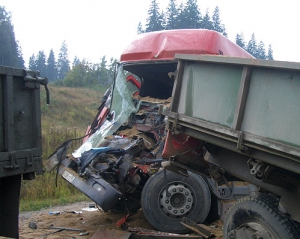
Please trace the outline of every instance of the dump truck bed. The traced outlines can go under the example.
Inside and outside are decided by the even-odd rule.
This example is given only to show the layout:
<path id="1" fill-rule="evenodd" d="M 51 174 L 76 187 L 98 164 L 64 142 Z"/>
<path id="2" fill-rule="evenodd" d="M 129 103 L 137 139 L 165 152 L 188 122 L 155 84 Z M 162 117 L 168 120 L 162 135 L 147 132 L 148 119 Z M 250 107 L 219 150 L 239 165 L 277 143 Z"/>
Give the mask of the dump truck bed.
<path id="1" fill-rule="evenodd" d="M 0 236 L 12 238 L 19 238 L 18 223 L 21 181 L 21 175 L 24 180 L 30 180 L 35 178 L 35 174 L 43 174 L 42 155 L 42 143 L 41 120 L 40 97 L 40 85 L 44 85 L 47 90 L 47 79 L 40 77 L 39 72 L 3 66 L 0 66 Z"/>
<path id="2" fill-rule="evenodd" d="M 255 158 L 296 173 L 300 173 L 300 129 L 299 125 L 300 113 L 300 64 L 293 62 L 271 61 L 233 57 L 177 54 L 175 58 L 179 60 L 177 76 L 173 90 L 173 96 L 168 115 L 169 130 L 176 130 L 199 139 Z"/>

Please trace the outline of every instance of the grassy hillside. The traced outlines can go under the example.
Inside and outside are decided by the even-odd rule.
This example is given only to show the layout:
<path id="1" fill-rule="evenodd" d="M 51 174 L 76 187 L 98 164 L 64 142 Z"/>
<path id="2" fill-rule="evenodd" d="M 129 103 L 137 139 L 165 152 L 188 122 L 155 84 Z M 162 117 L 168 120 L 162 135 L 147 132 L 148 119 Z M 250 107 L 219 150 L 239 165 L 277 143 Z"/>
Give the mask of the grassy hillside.
<path id="1" fill-rule="evenodd" d="M 98 90 L 83 88 L 72 88 L 52 86 L 49 86 L 50 96 L 50 104 L 46 105 L 46 95 L 44 90 L 41 90 L 41 102 L 42 120 L 43 146 L 43 157 L 45 158 L 49 156 L 66 138 L 77 137 L 84 135 L 87 127 L 93 120 L 97 112 L 101 99 L 106 88 Z M 53 142 L 54 139 L 57 142 Z"/>
<path id="2" fill-rule="evenodd" d="M 41 88 L 42 131 L 43 145 L 43 158 L 44 162 L 59 145 L 69 138 L 75 138 L 84 135 L 87 127 L 93 120 L 97 112 L 102 96 L 106 89 L 97 90 L 84 88 L 72 88 L 60 87 L 49 85 L 50 95 L 50 104 L 46 105 L 46 97 L 45 90 Z M 21 211 L 36 210 L 45 207 L 86 199 L 85 196 L 71 185 L 66 182 L 58 175 L 58 187 L 55 187 L 55 172 L 47 173 L 46 171 L 43 175 L 37 176 L 36 180 L 30 181 L 22 181 L 21 196 L 21 203 L 20 207 Z M 81 141 L 73 142 L 71 151 L 79 147 Z"/>
<path id="3" fill-rule="evenodd" d="M 95 115 L 100 104 L 100 101 L 104 92 L 107 89 L 97 90 L 90 89 L 84 88 L 75 88 L 59 87 L 50 85 L 49 87 L 51 100 L 49 105 L 46 104 L 45 95 L 45 91 L 41 90 L 41 99 L 42 119 L 43 129 L 49 127 L 72 127 L 85 128 L 93 119 Z"/>

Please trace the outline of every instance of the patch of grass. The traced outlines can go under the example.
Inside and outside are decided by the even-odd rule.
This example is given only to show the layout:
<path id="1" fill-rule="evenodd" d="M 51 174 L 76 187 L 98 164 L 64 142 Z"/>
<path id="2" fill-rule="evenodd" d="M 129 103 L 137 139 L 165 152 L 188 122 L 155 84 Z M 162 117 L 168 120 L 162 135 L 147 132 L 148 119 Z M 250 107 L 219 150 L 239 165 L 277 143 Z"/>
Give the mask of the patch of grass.
<path id="1" fill-rule="evenodd" d="M 96 90 L 84 88 L 75 88 L 59 87 L 51 85 L 48 86 L 50 93 L 50 103 L 48 106 L 46 103 L 46 99 L 45 92 L 41 89 L 41 100 L 42 118 L 43 130 L 48 129 L 52 127 L 57 128 L 57 126 L 69 128 L 77 127 L 78 128 L 86 127 L 87 125 L 91 123 L 95 115 L 100 104 L 101 99 L 106 89 L 101 90 Z"/>
<path id="2" fill-rule="evenodd" d="M 30 201 L 22 199 L 21 198 L 20 205 L 20 212 L 35 211 L 36 211 L 49 208 L 56 206 L 65 205 L 71 203 L 86 201 L 87 201 L 91 200 L 84 195 L 82 194 L 79 195 L 74 195 L 67 197 L 62 197 L 55 199 L 47 199 Z"/>

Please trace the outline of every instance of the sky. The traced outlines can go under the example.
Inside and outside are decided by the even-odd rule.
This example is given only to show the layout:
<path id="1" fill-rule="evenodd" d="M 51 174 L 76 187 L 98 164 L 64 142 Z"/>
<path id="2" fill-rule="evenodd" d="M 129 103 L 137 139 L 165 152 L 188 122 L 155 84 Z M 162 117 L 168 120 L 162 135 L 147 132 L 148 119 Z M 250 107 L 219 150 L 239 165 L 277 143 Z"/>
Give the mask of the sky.
<path id="1" fill-rule="evenodd" d="M 43 49 L 47 57 L 52 48 L 57 59 L 63 41 L 66 41 L 69 55 L 69 59 L 72 63 L 75 56 L 93 63 L 100 63 L 104 55 L 108 60 L 112 57 L 118 59 L 124 50 L 137 35 L 137 27 L 139 22 L 145 25 L 151 0 L 24 0 L 1 0 L 0 6 L 5 6 L 6 10 L 11 12 L 15 35 L 21 47 L 26 66 L 30 57 Z M 219 6 L 220 18 L 225 26 L 229 39 L 234 41 L 237 33 L 243 33 L 245 41 L 248 42 L 254 32 L 257 42 L 264 42 L 266 50 L 271 43 L 275 60 L 300 62 L 298 45 L 300 41 L 300 33 L 298 29 L 300 22 L 300 0 L 254 0 L 250 1 L 234 0 L 198 0 L 198 6 L 203 16 L 208 10 L 211 17 L 216 6 Z M 170 0 L 156 0 L 160 9 L 166 11 Z M 186 0 L 176 0 L 178 5 Z"/>

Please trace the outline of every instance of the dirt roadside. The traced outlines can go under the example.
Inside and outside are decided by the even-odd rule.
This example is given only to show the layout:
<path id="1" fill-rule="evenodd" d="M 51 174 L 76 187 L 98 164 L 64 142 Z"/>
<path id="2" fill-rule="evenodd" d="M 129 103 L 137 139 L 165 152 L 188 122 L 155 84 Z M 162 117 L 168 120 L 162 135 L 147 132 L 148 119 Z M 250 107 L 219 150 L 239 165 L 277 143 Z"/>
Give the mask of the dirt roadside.
<path id="1" fill-rule="evenodd" d="M 86 201 L 63 206 L 57 206 L 39 211 L 19 213 L 19 231 L 20 239 L 39 238 L 55 239 L 62 238 L 80 238 L 84 239 L 91 238 L 97 229 L 102 228 L 108 230 L 122 230 L 116 226 L 117 221 L 124 217 L 126 214 L 109 212 L 105 213 L 95 208 L 90 208 L 90 205 L 96 205 L 92 202 Z M 74 231 L 64 230 L 59 232 L 53 233 L 59 229 L 49 229 L 50 226 L 62 228 L 66 228 L 79 229 L 84 231 L 89 234 L 80 236 L 79 237 L 80 231 Z M 142 225 L 148 227 L 151 225 Z M 37 229 L 33 229 L 36 225 Z M 46 235 L 46 234 L 51 233 L 53 234 Z"/>
<path id="2" fill-rule="evenodd" d="M 63 206 L 58 206 L 34 212 L 24 212 L 19 214 L 19 229 L 20 239 L 33 239 L 37 238 L 58 239 L 87 239 L 92 237 L 98 229 L 109 230 L 123 230 L 121 226 L 117 226 L 117 222 L 121 219 L 125 217 L 125 213 L 118 213 L 108 212 L 106 213 L 96 208 L 91 207 L 95 203 L 86 201 Z M 133 228 L 136 227 L 148 229 L 153 229 L 144 217 L 142 211 L 140 210 L 135 214 L 130 216 L 127 221 L 126 225 Z M 221 239 L 222 235 L 220 223 L 216 222 L 211 226 L 213 229 L 217 239 Z M 79 229 L 86 232 L 65 230 L 57 231 L 61 228 Z M 49 229 L 50 225 L 58 228 L 56 229 Z M 32 229 L 35 227 L 36 225 L 36 229 Z M 81 232 L 84 235 L 80 235 Z"/>

